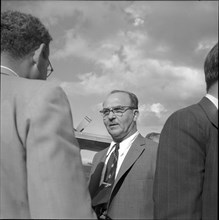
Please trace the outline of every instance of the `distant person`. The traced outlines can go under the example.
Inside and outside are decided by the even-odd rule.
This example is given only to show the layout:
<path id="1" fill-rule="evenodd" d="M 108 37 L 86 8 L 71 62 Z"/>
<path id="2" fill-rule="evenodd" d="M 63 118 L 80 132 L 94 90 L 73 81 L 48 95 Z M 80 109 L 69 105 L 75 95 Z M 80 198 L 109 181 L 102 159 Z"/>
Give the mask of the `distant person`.
<path id="1" fill-rule="evenodd" d="M 89 193 L 86 187 L 85 177 L 82 168 L 82 164 L 78 145 L 73 132 L 72 116 L 67 98 L 63 90 L 57 85 L 45 81 L 52 71 L 52 67 L 49 61 L 49 44 L 52 39 L 48 31 L 39 19 L 29 14 L 22 13 L 17 11 L 6 11 L 1 13 L 1 126 L 0 181 L 0 218 L 6 219 L 55 218 L 90 219 L 96 216 L 92 212 Z"/>
<path id="2" fill-rule="evenodd" d="M 99 219 L 152 219 L 153 215 L 153 203 L 152 199 L 153 181 L 155 169 L 157 144 L 150 140 L 143 137 L 137 129 L 137 119 L 139 114 L 138 107 L 138 100 L 135 94 L 126 91 L 118 90 L 113 90 L 106 98 L 103 104 L 103 108 L 101 111 L 103 117 L 103 121 L 107 129 L 113 140 L 109 147 L 99 152 L 94 156 L 89 185 L 93 207 L 96 212 Z"/>
<path id="3" fill-rule="evenodd" d="M 157 143 L 159 143 L 160 133 L 154 132 L 150 132 L 152 133 L 148 133 L 146 136 L 146 138 L 150 139 Z"/>
<path id="4" fill-rule="evenodd" d="M 216 44 L 207 55 L 204 65 L 205 79 L 207 87 L 207 93 L 198 103 L 177 111 L 171 115 L 165 124 L 161 134 L 158 150 L 157 165 L 154 187 L 154 199 L 155 203 L 154 214 L 155 219 L 203 220 L 214 220 L 218 219 L 218 133 L 218 44 Z"/>

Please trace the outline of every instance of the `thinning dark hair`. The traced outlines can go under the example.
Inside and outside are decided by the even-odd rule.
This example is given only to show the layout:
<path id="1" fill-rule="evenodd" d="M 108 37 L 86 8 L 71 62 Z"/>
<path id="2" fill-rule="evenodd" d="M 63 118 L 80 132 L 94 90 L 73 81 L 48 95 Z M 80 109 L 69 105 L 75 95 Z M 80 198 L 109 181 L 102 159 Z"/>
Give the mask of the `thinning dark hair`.
<path id="1" fill-rule="evenodd" d="M 216 45 L 211 49 L 206 58 L 204 64 L 205 79 L 206 83 L 206 88 L 207 92 L 208 92 L 211 86 L 217 81 L 218 81 L 218 43 L 216 43 Z"/>
<path id="2" fill-rule="evenodd" d="M 1 53 L 6 52 L 11 56 L 16 59 L 22 59 L 26 55 L 35 50 L 43 43 L 48 46 L 52 38 L 49 33 L 45 26 L 43 25 L 39 19 L 29 14 L 24 13 L 17 11 L 9 10 L 1 13 Z"/>
<path id="3" fill-rule="evenodd" d="M 135 107 L 133 108 L 138 109 L 138 99 L 136 95 L 135 94 L 128 91 L 122 90 L 114 90 L 110 92 L 110 94 L 119 93 L 123 93 L 128 94 L 131 102 L 131 107 Z"/>

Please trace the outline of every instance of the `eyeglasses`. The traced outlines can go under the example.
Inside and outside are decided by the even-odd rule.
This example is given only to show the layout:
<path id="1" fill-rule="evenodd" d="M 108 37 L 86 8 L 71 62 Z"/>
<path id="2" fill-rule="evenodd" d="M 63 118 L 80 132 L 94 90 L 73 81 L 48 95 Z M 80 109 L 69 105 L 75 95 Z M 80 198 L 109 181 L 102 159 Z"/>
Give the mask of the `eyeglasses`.
<path id="1" fill-rule="evenodd" d="M 47 68 L 47 79 L 49 77 L 54 70 L 49 59 L 48 58 L 48 62 L 49 64 Z"/>
<path id="2" fill-rule="evenodd" d="M 111 112 L 115 115 L 120 117 L 129 109 L 136 109 L 135 107 L 129 106 L 116 106 L 114 107 L 108 108 L 104 108 L 99 112 L 102 114 L 103 118 L 107 117 L 110 113 Z"/>

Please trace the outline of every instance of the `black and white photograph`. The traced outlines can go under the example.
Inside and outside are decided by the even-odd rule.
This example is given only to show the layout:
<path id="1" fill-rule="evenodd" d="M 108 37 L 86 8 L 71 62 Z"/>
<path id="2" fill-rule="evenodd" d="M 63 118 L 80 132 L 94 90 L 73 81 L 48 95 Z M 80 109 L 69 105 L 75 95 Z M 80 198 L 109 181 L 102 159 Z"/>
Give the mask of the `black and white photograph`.
<path id="1" fill-rule="evenodd" d="M 0 175 L 0 219 L 48 219 L 95 219 L 214 220 L 218 219 L 218 56 L 218 1 L 119 1 L 1 0 L 1 118 Z"/>

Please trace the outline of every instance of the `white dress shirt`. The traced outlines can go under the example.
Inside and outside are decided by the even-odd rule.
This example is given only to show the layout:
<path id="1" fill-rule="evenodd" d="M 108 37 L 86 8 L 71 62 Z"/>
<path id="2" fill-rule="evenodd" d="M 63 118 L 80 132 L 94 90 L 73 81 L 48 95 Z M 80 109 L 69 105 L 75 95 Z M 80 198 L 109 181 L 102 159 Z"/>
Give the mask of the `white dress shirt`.
<path id="1" fill-rule="evenodd" d="M 218 98 L 217 98 L 210 94 L 206 94 L 205 97 L 207 97 L 216 107 L 218 110 Z"/>
<path id="2" fill-rule="evenodd" d="M 139 134 L 139 133 L 137 130 L 135 133 L 126 139 L 119 143 L 119 153 L 117 165 L 115 177 L 115 179 L 117 175 L 124 159 L 130 148 L 132 144 L 136 138 Z M 100 184 L 103 182 L 104 177 L 106 169 L 106 166 L 112 152 L 113 152 L 116 142 L 112 141 L 106 155 L 106 158 L 102 174 Z"/>

